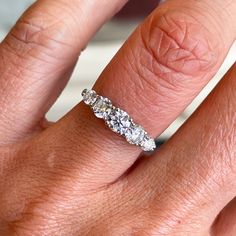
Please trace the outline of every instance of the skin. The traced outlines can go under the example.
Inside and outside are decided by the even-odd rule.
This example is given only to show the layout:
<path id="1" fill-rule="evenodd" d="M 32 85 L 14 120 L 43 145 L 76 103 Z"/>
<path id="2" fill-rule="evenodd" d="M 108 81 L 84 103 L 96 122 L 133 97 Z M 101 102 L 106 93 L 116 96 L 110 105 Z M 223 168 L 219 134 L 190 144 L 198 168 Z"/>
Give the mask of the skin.
<path id="1" fill-rule="evenodd" d="M 170 140 L 152 155 L 146 156 L 138 148 L 128 144 L 123 139 L 106 128 L 101 120 L 95 118 L 89 108 L 81 103 L 58 122 L 51 124 L 45 120 L 45 114 L 57 98 L 67 82 L 79 55 L 89 40 L 103 23 L 115 14 L 127 2 L 123 0 L 102 0 L 98 1 L 78 0 L 39 0 L 24 14 L 0 46 L 0 219 L 0 235 L 48 235 L 52 236 L 65 235 L 149 236 L 160 235 L 185 236 L 236 235 L 236 162 L 235 158 L 236 148 L 236 77 L 236 63 L 229 71 L 201 106 Z M 218 70 L 235 38 L 236 32 L 236 2 L 231 0 L 220 1 L 198 0 L 170 0 L 160 6 L 141 24 L 127 41 L 101 75 L 93 88 L 100 94 L 110 98 L 114 104 L 128 111 L 137 123 L 145 124 L 145 129 L 153 136 L 158 136 L 177 117 L 202 89 Z"/>

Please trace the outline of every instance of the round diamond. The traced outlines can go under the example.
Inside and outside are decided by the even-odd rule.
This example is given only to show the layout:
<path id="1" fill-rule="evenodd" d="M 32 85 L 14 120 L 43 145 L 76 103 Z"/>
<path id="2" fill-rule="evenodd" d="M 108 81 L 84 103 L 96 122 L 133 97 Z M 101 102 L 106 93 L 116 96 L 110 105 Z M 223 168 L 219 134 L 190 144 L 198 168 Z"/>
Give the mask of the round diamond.
<path id="1" fill-rule="evenodd" d="M 110 114 L 112 107 L 111 101 L 109 99 L 101 97 L 102 96 L 99 96 L 96 101 L 93 105 L 93 109 L 94 113 L 98 118 L 102 118 L 106 119 L 109 114 Z"/>
<path id="2" fill-rule="evenodd" d="M 151 138 L 147 136 L 145 136 L 144 141 L 143 139 L 142 145 L 141 145 L 144 151 L 153 151 L 156 147 L 155 141 Z"/>
<path id="3" fill-rule="evenodd" d="M 145 133 L 144 129 L 141 126 L 135 125 L 131 127 L 129 127 L 131 128 L 127 131 L 126 136 L 127 141 L 132 144 L 136 144 L 137 145 L 141 143 L 144 137 Z"/>
<path id="4" fill-rule="evenodd" d="M 127 113 L 119 109 L 112 109 L 112 110 L 109 115 L 107 119 L 107 123 L 110 128 L 114 131 L 122 135 L 124 135 L 130 127 L 132 124 L 132 123 L 131 119 Z"/>
<path id="5" fill-rule="evenodd" d="M 83 100 L 85 103 L 86 104 L 92 106 L 96 100 L 97 99 L 97 95 L 95 91 L 91 90 L 89 90 L 85 89 L 85 91 L 84 89 L 82 93 L 83 99 Z"/>
<path id="6" fill-rule="evenodd" d="M 155 140 L 150 137 L 144 129 L 140 126 L 134 123 L 131 117 L 124 111 L 120 109 L 113 106 L 111 101 L 107 98 L 100 96 L 93 90 L 88 90 L 86 89 L 82 91 L 83 100 L 93 111 L 96 117 L 103 118 L 108 126 L 115 132 L 125 137 L 129 143 L 139 146 L 145 151 L 154 151 L 156 148 Z"/>
<path id="7" fill-rule="evenodd" d="M 88 91 L 88 89 L 84 89 L 81 94 L 84 98 L 85 95 Z"/>

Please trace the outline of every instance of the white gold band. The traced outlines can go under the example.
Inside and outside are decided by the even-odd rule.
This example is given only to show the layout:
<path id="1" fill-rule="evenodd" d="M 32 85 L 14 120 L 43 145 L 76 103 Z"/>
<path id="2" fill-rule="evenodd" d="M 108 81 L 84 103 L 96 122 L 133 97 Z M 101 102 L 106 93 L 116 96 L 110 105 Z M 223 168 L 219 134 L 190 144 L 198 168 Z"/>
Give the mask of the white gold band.
<path id="1" fill-rule="evenodd" d="M 132 118 L 124 111 L 119 108 L 116 108 L 109 99 L 98 95 L 94 90 L 90 90 L 84 89 L 82 93 L 84 103 L 90 106 L 94 113 L 96 117 L 100 118 L 105 120 L 106 125 L 113 131 L 125 137 L 128 142 L 132 144 L 136 145 L 140 147 L 145 151 L 153 151 L 156 147 L 155 141 L 148 135 L 144 128 L 139 125 L 135 124 Z"/>

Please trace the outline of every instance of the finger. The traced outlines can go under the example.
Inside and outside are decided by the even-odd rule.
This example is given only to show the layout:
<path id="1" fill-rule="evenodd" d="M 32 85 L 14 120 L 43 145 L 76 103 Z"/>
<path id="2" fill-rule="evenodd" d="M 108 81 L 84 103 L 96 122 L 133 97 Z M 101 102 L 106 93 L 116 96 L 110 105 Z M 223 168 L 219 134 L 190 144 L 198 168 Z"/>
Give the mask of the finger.
<path id="1" fill-rule="evenodd" d="M 32 175 L 36 177 L 31 179 L 40 182 L 40 186 L 49 183 L 51 195 L 46 192 L 46 203 L 48 199 L 51 205 L 55 205 L 49 210 L 39 212 L 35 209 L 44 209 L 41 201 L 37 201 L 33 206 L 33 212 L 39 213 L 41 221 L 35 226 L 33 231 L 41 232 L 49 224 L 58 226 L 46 228 L 51 236 L 58 228 L 62 230 L 70 230 L 64 235 L 70 235 L 71 230 L 78 233 L 78 226 L 80 232 L 87 232 L 87 226 L 89 222 L 95 223 L 100 222 L 107 229 L 106 221 L 109 217 L 109 226 L 115 225 L 115 231 L 110 230 L 110 226 L 107 232 L 131 232 L 137 235 L 162 235 L 195 236 L 210 235 L 210 228 L 217 214 L 235 193 L 235 167 L 233 177 L 225 179 L 223 175 L 231 172 L 232 166 L 228 169 L 227 165 L 234 162 L 235 157 L 231 156 L 231 162 L 228 154 L 236 152 L 231 149 L 236 147 L 236 136 L 231 134 L 236 124 L 235 115 L 235 71 L 231 71 L 217 89 L 188 123 L 164 146 L 159 150 L 157 158 L 142 159 L 141 163 L 136 168 L 120 181 L 115 184 L 97 187 L 98 182 L 105 181 L 104 176 L 107 172 L 106 164 L 95 177 L 94 172 L 98 166 L 87 166 L 91 163 L 86 160 L 97 156 L 91 156 L 90 150 L 94 147 L 86 140 L 80 139 L 87 147 L 85 160 L 75 145 L 65 149 L 71 140 L 61 138 L 60 143 L 57 136 L 54 132 L 54 143 L 49 128 L 39 139 L 35 139 L 36 144 L 31 142 L 16 163 L 22 162 L 23 168 L 17 168 L 21 185 L 25 185 L 22 177 Z M 35 218 L 31 219 L 33 214 L 25 214 L 26 217 L 13 223 L 15 229 L 31 229 L 23 226 L 34 225 Z M 90 218 L 84 222 L 84 207 L 80 207 L 85 205 L 89 212 L 94 212 Z M 22 186 L 25 197 L 31 189 Z M 110 172 L 111 176 L 116 169 L 115 164 Z M 72 132 L 71 127 L 67 127 L 67 132 Z M 36 149 L 32 156 L 32 146 Z M 225 128 L 225 120 L 229 122 Z M 61 133 L 65 134 L 65 130 L 61 129 Z M 43 171 L 43 176 L 37 175 Z M 36 194 L 41 192 L 40 187 Z M 70 226 L 68 229 L 68 222 L 71 222 Z M 37 158 L 31 157 L 37 154 Z M 121 162 L 126 160 L 124 156 Z M 42 139 L 48 141 L 43 143 Z M 35 219 L 38 220 L 38 213 Z M 99 220 L 95 215 L 99 215 Z M 67 216 L 67 221 L 63 220 Z"/>
<path id="2" fill-rule="evenodd" d="M 212 227 L 212 235 L 217 236 L 232 236 L 236 235 L 236 198 L 234 198 L 221 212 L 217 217 Z"/>
<path id="3" fill-rule="evenodd" d="M 150 196 L 152 199 L 151 207 L 154 215 L 158 218 L 163 219 L 163 225 L 172 224 L 179 230 L 186 230 L 191 235 L 195 235 L 194 232 L 199 232 L 199 235 L 206 235 L 219 212 L 236 194 L 236 163 L 235 159 L 236 147 L 236 137 L 235 133 L 236 121 L 235 112 L 236 104 L 235 100 L 236 78 L 236 63 L 214 91 L 181 129 L 160 149 L 155 158 L 145 159 L 129 177 L 137 187 L 136 195 L 142 199 L 141 193 L 145 185 L 145 196 Z M 173 235 L 168 230 L 166 235 Z M 171 219 L 169 223 L 167 219 Z"/>
<path id="4" fill-rule="evenodd" d="M 100 1 L 72 0 L 49 1 L 45 0 L 40 0 L 35 3 L 20 19 L 2 43 L 0 47 L 0 95 L 0 144 L 12 142 L 31 132 L 34 129 L 39 128 L 40 121 L 63 89 L 71 73 L 78 56 L 89 40 L 92 36 L 105 21 L 118 11 L 118 10 L 127 0 L 116 0 L 112 1 L 104 0 Z"/>
<path id="5" fill-rule="evenodd" d="M 105 70 L 95 85 L 95 89 L 99 94 L 109 98 L 117 106 L 128 112 L 135 121 L 143 126 L 153 137 L 159 135 L 181 112 L 192 100 L 217 71 L 235 37 L 234 16 L 233 11 L 236 7 L 235 2 L 209 1 L 177 1 L 168 1 L 159 7 L 133 34 Z M 50 131 L 54 142 L 56 134 L 60 138 L 56 141 L 63 143 L 60 154 L 73 150 L 74 154 L 70 156 L 88 168 L 88 172 L 98 181 L 111 182 L 115 180 L 127 170 L 134 162 L 140 153 L 140 149 L 130 145 L 122 138 L 105 128 L 104 123 L 96 118 L 88 108 L 82 104 L 77 107 Z"/>

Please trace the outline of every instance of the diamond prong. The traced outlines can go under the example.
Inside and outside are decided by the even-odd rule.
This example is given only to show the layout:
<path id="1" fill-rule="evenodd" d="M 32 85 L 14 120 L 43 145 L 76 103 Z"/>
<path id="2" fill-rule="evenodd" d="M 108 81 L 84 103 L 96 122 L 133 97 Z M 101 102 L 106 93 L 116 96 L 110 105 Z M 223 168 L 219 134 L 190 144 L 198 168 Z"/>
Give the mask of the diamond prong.
<path id="1" fill-rule="evenodd" d="M 153 151 L 156 147 L 154 139 L 150 138 L 147 133 L 142 126 L 136 124 L 133 120 L 128 114 L 128 113 L 119 108 L 113 106 L 111 101 L 107 98 L 98 95 L 94 90 L 90 90 L 84 89 L 82 93 L 84 103 L 91 107 L 96 117 L 104 119 L 108 127 L 113 131 L 125 137 L 128 142 L 135 145 L 139 146 L 145 151 Z"/>

